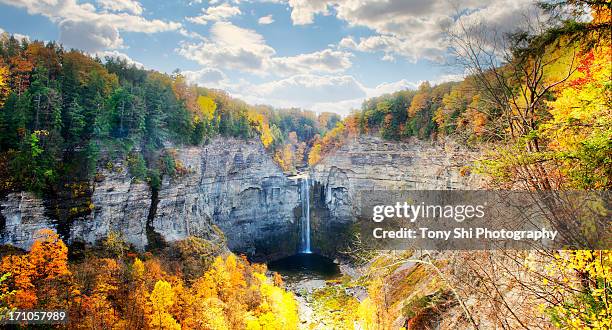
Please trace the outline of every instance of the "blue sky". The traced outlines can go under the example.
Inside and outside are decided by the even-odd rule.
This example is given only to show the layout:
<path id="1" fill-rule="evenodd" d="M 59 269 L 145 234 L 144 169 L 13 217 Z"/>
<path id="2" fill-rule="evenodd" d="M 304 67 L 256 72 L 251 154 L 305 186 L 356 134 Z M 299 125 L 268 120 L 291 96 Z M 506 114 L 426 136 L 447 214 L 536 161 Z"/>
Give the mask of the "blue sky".
<path id="1" fill-rule="evenodd" d="M 313 0 L 174 0 L 170 1 L 134 0 L 0 0 L 0 29 L 29 39 L 56 40 L 68 47 L 78 48 L 92 54 L 119 56 L 145 67 L 169 73 L 178 68 L 191 82 L 208 87 L 220 88 L 250 103 L 268 104 L 279 107 L 296 107 L 347 114 L 352 108 L 358 108 L 365 98 L 416 86 L 426 80 L 434 83 L 461 78 L 461 70 L 443 64 L 448 51 L 443 31 L 454 26 L 458 19 L 483 21 L 509 30 L 520 15 L 532 5 L 531 0 Z"/>

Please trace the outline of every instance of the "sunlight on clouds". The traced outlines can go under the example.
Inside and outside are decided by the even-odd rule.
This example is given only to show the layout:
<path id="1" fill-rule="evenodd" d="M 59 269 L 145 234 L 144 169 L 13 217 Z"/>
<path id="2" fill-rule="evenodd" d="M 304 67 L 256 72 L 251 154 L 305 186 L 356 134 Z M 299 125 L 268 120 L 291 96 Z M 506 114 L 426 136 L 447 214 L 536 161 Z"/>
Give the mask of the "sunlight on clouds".
<path id="1" fill-rule="evenodd" d="M 139 68 L 145 68 L 145 66 L 141 63 L 133 59 L 126 54 L 115 50 L 111 51 L 103 51 L 97 52 L 93 54 L 103 59 L 107 58 L 105 57 L 110 57 L 119 59 L 124 60 L 130 65 L 134 65 Z"/>
<path id="2" fill-rule="evenodd" d="M 182 71 L 181 74 L 183 74 L 189 83 L 196 84 L 201 86 L 205 86 L 209 88 L 217 88 L 228 87 L 227 82 L 227 77 L 221 70 L 209 68 L 204 68 L 204 69 L 193 71 Z"/>
<path id="3" fill-rule="evenodd" d="M 218 6 L 209 7 L 206 9 L 202 9 L 203 13 L 202 15 L 194 17 L 186 17 L 186 20 L 193 23 L 205 25 L 210 21 L 223 21 L 228 19 L 234 16 L 240 15 L 241 11 L 238 7 L 232 6 L 229 4 L 225 3 Z"/>
<path id="4" fill-rule="evenodd" d="M 60 31 L 59 40 L 65 47 L 81 49 L 90 52 L 94 52 L 110 48 L 110 49 L 121 48 L 123 45 L 123 40 L 119 34 L 118 30 L 108 25 L 93 21 L 85 21 L 63 20 L 59 25 Z"/>
<path id="5" fill-rule="evenodd" d="M 274 22 L 272 15 L 268 15 L 266 16 L 261 17 L 258 19 L 258 23 L 262 25 L 266 25 L 270 24 Z"/>
<path id="6" fill-rule="evenodd" d="M 97 3 L 103 8 L 112 11 L 123 11 L 130 12 L 136 15 L 140 15 L 143 11 L 142 7 L 138 1 L 130 0 L 97 0 Z"/>
<path id="7" fill-rule="evenodd" d="M 156 33 L 174 30 L 178 39 L 175 44 L 155 46 L 175 48 L 176 66 L 183 66 L 185 60 L 197 65 L 182 72 L 189 81 L 213 88 L 223 89 L 250 102 L 311 108 L 317 111 L 329 110 L 347 114 L 349 109 L 359 107 L 363 99 L 407 88 L 416 88 L 421 81 L 397 80 L 398 76 L 389 73 L 373 76 L 368 72 L 377 66 L 409 65 L 432 67 L 428 62 L 443 62 L 449 52 L 446 31 L 457 28 L 457 18 L 468 24 L 482 22 L 502 33 L 513 30 L 525 12 L 534 10 L 532 0 L 370 0 L 215 0 L 207 1 L 195 0 L 178 4 L 148 4 L 147 11 L 138 0 L 61 0 L 47 1 L 25 0 L 0 0 L 0 4 L 21 8 L 31 15 L 42 15 L 58 26 L 58 40 L 68 48 L 77 48 L 102 57 L 108 55 L 125 59 L 131 63 L 142 65 L 118 50 L 130 48 L 133 38 L 122 39 L 123 32 Z M 278 45 L 284 40 L 273 34 L 263 36 L 259 30 L 269 32 L 264 26 L 274 23 L 274 27 L 296 33 L 289 45 Z M 429 74 L 417 73 L 420 80 L 425 76 L 433 83 L 460 80 L 465 74 L 439 75 L 436 69 Z M 335 38 L 316 45 L 317 33 L 326 33 L 332 19 L 343 28 L 333 31 Z M 173 21 L 170 10 L 180 5 L 189 10 L 179 14 L 187 24 Z M 378 59 L 364 63 L 365 54 L 374 54 Z M 143 16 L 145 12 L 149 14 L 163 14 L 154 18 Z M 329 16 L 324 20 L 317 21 L 317 15 Z M 371 87 L 365 85 L 361 80 L 368 81 Z M 464 9 L 458 15 L 456 8 Z M 183 17 L 189 11 L 193 16 Z M 370 74 L 366 80 L 364 74 Z"/>
<path id="8" fill-rule="evenodd" d="M 243 70 L 243 71 L 263 76 L 286 76 L 294 74 L 314 72 L 330 73 L 341 72 L 351 67 L 350 53 L 342 51 L 327 49 L 311 53 L 299 54 L 295 56 L 277 57 L 274 49 L 266 43 L 265 39 L 260 34 L 253 30 L 241 28 L 229 22 L 217 22 L 210 28 L 210 40 L 198 43 L 182 43 L 177 52 L 187 58 L 193 60 L 204 66 L 213 68 Z"/>
<path id="9" fill-rule="evenodd" d="M 337 18 L 344 21 L 350 26 L 365 27 L 378 34 L 357 39 L 346 37 L 340 40 L 339 47 L 363 52 L 382 53 L 382 60 L 394 60 L 398 55 L 412 62 L 423 58 L 439 62 L 443 60 L 448 47 L 445 38 L 445 31 L 453 27 L 457 16 L 490 23 L 500 31 L 507 32 L 514 28 L 522 15 L 535 8 L 534 2 L 530 0 L 459 0 L 452 2 L 445 0 L 419 0 L 415 1 L 393 0 L 386 1 L 374 0 L 365 0 L 357 1 L 351 0 L 323 1 L 293 0 L 288 3 L 292 10 L 291 16 L 295 25 L 312 24 L 315 15 L 328 13 L 329 8 L 333 8 Z M 456 8 L 465 9 L 460 15 Z"/>
<path id="10" fill-rule="evenodd" d="M 78 3 L 74 0 L 41 1 L 33 0 L 0 0 L 0 3 L 26 9 L 30 15 L 42 15 L 48 18 L 53 22 L 58 24 L 60 31 L 60 41 L 65 42 L 67 46 L 81 49 L 92 52 L 110 48 L 119 48 L 123 46 L 123 41 L 119 33 L 121 31 L 131 32 L 154 33 L 179 29 L 182 24 L 170 21 L 166 22 L 158 19 L 149 20 L 138 15 L 130 14 L 126 12 L 117 13 L 105 12 L 98 12 L 91 3 Z M 142 9 L 136 1 L 104 0 L 99 3 L 105 8 L 115 10 L 122 10 L 142 12 Z"/>
<path id="11" fill-rule="evenodd" d="M 317 14 L 328 14 L 328 6 L 330 2 L 326 0 L 289 0 L 288 3 L 292 9 L 291 14 L 291 18 L 294 24 L 299 25 L 310 24 L 314 22 L 314 16 Z"/>

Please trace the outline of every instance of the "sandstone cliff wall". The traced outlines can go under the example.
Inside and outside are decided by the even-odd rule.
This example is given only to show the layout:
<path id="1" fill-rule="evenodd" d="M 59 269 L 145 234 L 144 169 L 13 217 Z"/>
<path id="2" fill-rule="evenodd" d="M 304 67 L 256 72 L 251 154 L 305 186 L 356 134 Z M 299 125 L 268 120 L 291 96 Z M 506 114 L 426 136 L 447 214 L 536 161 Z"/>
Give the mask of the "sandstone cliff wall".
<path id="1" fill-rule="evenodd" d="M 206 146 L 177 149 L 177 157 L 187 170 L 186 174 L 171 178 L 165 177 L 158 192 L 152 193 L 147 183 L 133 181 L 123 163 L 116 163 L 111 169 L 101 168 L 94 183 L 92 196 L 93 210 L 86 216 L 73 220 L 69 225 L 69 241 L 83 241 L 87 243 L 94 243 L 106 237 L 109 231 L 121 233 L 125 240 L 141 250 L 145 248 L 153 234 L 160 235 L 166 241 L 181 239 L 191 235 L 208 238 L 217 234 L 212 225 L 217 226 L 224 232 L 230 249 L 256 256 L 271 257 L 280 252 L 291 253 L 296 250 L 298 232 L 296 216 L 300 201 L 298 183 L 287 178 L 267 154 L 259 141 L 246 141 L 219 137 Z M 33 234 L 37 229 L 48 227 L 55 228 L 62 219 L 50 219 L 42 200 L 29 193 L 12 193 L 0 201 L 0 221 L 5 225 L 1 229 L 1 243 L 27 248 L 32 244 Z"/>

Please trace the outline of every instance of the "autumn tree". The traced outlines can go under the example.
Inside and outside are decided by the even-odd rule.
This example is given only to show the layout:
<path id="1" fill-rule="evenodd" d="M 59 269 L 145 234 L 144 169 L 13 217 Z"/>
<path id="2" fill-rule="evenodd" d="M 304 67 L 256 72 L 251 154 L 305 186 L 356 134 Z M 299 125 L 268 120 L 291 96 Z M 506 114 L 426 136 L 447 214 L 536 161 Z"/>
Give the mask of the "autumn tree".
<path id="1" fill-rule="evenodd" d="M 174 293 L 170 284 L 163 280 L 161 280 L 156 283 L 150 297 L 152 308 L 152 313 L 150 325 L 152 328 L 163 329 L 180 329 L 180 326 L 168 311 L 174 302 Z"/>
<path id="2" fill-rule="evenodd" d="M 10 93 L 10 84 L 9 86 L 10 73 L 9 68 L 5 65 L 1 59 L 0 60 L 0 107 L 2 107 L 3 106 L 6 99 Z"/>
<path id="3" fill-rule="evenodd" d="M 56 233 L 48 229 L 43 229 L 34 234 L 36 238 L 29 253 L 24 255 L 10 255 L 3 258 L 0 268 L 2 273 L 11 273 L 9 284 L 4 290 L 15 290 L 15 294 L 11 298 L 9 305 L 20 308 L 32 308 L 36 306 L 47 306 L 51 308 L 66 302 L 69 287 L 66 282 L 71 273 L 68 268 L 68 250 L 66 246 Z"/>

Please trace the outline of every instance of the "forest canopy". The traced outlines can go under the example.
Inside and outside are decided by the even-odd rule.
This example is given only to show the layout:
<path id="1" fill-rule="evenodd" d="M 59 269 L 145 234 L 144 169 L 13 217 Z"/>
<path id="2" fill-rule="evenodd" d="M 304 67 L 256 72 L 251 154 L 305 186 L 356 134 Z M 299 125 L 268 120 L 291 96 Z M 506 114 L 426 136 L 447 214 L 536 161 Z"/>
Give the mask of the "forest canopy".
<path id="1" fill-rule="evenodd" d="M 252 106 L 231 97 L 225 92 L 192 85 L 178 71 L 170 75 L 137 67 L 123 59 L 108 57 L 103 60 L 75 50 L 67 50 L 53 42 L 28 41 L 3 33 L 0 39 L 0 165 L 8 170 L 0 177 L 0 192 L 25 190 L 48 194 L 57 194 L 62 185 L 90 181 L 99 165 L 119 160 L 126 160 L 133 178 L 157 185 L 162 175 L 175 175 L 172 153 L 163 150 L 177 146 L 202 145 L 217 136 L 245 139 L 258 138 L 285 171 L 291 171 L 303 164 L 308 146 L 315 137 L 334 127 L 341 117 L 330 113 L 317 114 L 299 109 L 275 109 L 265 106 Z"/>

